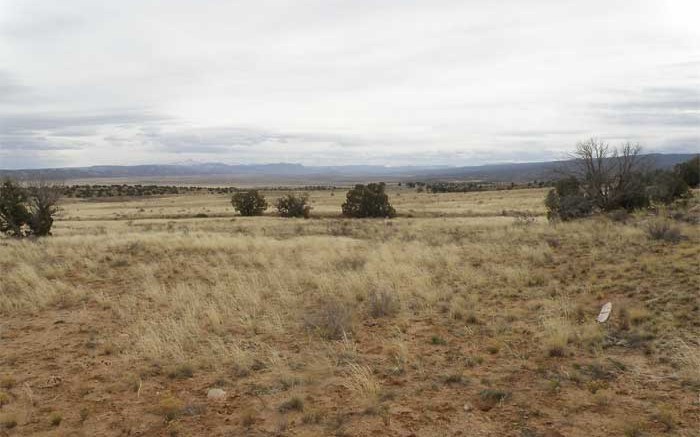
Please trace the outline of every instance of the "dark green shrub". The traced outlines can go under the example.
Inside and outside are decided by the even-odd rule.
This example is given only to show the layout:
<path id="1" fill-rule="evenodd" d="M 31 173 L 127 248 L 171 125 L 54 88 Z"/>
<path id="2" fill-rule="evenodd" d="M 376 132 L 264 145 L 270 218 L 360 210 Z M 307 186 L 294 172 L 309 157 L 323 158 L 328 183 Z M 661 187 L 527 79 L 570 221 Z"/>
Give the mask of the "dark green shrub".
<path id="1" fill-rule="evenodd" d="M 547 216 L 548 220 L 553 221 L 558 220 L 567 221 L 588 216 L 592 213 L 593 208 L 593 204 L 588 198 L 581 194 L 561 196 L 557 193 L 556 189 L 552 189 L 548 194 L 545 200 L 545 204 L 547 211 Z"/>
<path id="2" fill-rule="evenodd" d="M 355 218 L 380 217 L 390 218 L 396 216 L 396 212 L 389 202 L 388 196 L 385 192 L 385 183 L 371 183 L 367 185 L 358 184 L 346 194 L 346 201 L 342 206 L 342 212 L 344 216 Z"/>
<path id="3" fill-rule="evenodd" d="M 700 154 L 690 160 L 675 166 L 674 170 L 689 187 L 698 187 L 700 184 Z"/>
<path id="4" fill-rule="evenodd" d="M 28 195 L 25 189 L 9 179 L 5 179 L 0 187 L 0 232 L 12 237 L 23 237 L 28 233 L 25 228 L 29 223 L 32 217 L 26 205 L 28 199 Z"/>
<path id="5" fill-rule="evenodd" d="M 579 218 L 587 216 L 591 214 L 593 206 L 589 199 L 581 195 L 576 196 L 566 196 L 560 199 L 560 208 L 559 215 L 564 220 L 570 220 L 575 218 Z"/>
<path id="6" fill-rule="evenodd" d="M 628 211 L 645 208 L 649 206 L 650 201 L 646 186 L 644 175 L 639 173 L 629 174 L 626 183 L 621 183 L 610 192 L 609 197 L 602 210 L 606 211 L 610 211 L 618 209 L 624 209 Z"/>
<path id="7" fill-rule="evenodd" d="M 280 216 L 283 217 L 298 217 L 309 218 L 311 208 L 308 204 L 308 195 L 303 195 L 297 196 L 293 194 L 289 194 L 279 198 L 276 203 L 276 207 Z"/>
<path id="8" fill-rule="evenodd" d="M 36 236 L 45 236 L 50 235 L 51 228 L 53 223 L 53 217 L 58 210 L 56 205 L 60 197 L 60 192 L 58 188 L 44 183 L 40 183 L 31 187 L 30 186 L 29 209 L 31 214 L 31 218 L 29 224 L 32 234 Z"/>
<path id="9" fill-rule="evenodd" d="M 581 185 L 577 178 L 573 176 L 569 176 L 555 182 L 554 187 L 548 194 L 545 200 L 545 204 L 547 211 L 547 217 L 549 221 L 559 220 L 566 221 L 587 216 L 591 214 L 593 208 L 593 204 L 584 194 L 582 190 Z"/>
<path id="10" fill-rule="evenodd" d="M 547 217 L 549 221 L 553 221 L 559 218 L 558 214 L 560 207 L 560 197 L 557 193 L 555 189 L 551 189 L 548 193 L 544 201 L 547 212 Z"/>
<path id="11" fill-rule="evenodd" d="M 60 191 L 58 187 L 41 182 L 25 188 L 7 178 L 0 186 L 0 232 L 12 237 L 20 238 L 30 236 L 49 236 L 53 221 L 53 217 L 57 211 L 56 205 L 60 197 Z"/>
<path id="12" fill-rule="evenodd" d="M 256 190 L 252 190 L 248 191 L 235 193 L 232 197 L 232 204 L 235 210 L 239 212 L 243 216 L 260 216 L 267 209 L 268 205 L 265 199 L 265 197 Z"/>
<path id="13" fill-rule="evenodd" d="M 689 187 L 685 180 L 677 173 L 666 171 L 658 171 L 652 177 L 652 184 L 648 190 L 651 200 L 661 203 L 668 204 L 672 203 L 674 200 L 685 197 L 689 194 Z"/>
<path id="14" fill-rule="evenodd" d="M 570 196 L 579 195 L 581 191 L 580 183 L 577 178 L 573 176 L 568 177 L 555 181 L 554 188 L 557 194 L 561 197 L 566 196 Z"/>

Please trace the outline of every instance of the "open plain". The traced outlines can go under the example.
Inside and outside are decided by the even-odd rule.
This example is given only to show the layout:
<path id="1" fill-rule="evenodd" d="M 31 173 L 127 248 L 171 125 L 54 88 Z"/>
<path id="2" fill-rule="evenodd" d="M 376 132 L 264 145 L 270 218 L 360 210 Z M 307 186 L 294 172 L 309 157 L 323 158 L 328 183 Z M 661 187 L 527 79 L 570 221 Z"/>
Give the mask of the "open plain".
<path id="1" fill-rule="evenodd" d="M 545 189 L 530 189 L 432 195 L 392 185 L 388 194 L 399 216 L 393 220 L 339 218 L 345 190 L 311 192 L 312 219 L 294 219 L 236 216 L 227 196 L 210 195 L 96 199 L 64 199 L 51 237 L 35 241 L 0 239 L 0 435 L 151 436 L 155 435 L 288 436 L 337 435 L 360 436 L 631 436 L 654 435 L 697 436 L 700 432 L 700 228 L 692 222 L 668 218 L 668 211 L 638 213 L 619 221 L 604 216 L 551 225 L 544 216 Z M 646 231 L 649 222 L 671 220 L 683 237 L 678 243 L 651 240 Z M 612 315 L 604 324 L 595 321 L 602 306 L 611 301 Z M 684 215 L 697 214 L 697 191 Z M 265 193 L 271 201 L 282 192 Z"/>

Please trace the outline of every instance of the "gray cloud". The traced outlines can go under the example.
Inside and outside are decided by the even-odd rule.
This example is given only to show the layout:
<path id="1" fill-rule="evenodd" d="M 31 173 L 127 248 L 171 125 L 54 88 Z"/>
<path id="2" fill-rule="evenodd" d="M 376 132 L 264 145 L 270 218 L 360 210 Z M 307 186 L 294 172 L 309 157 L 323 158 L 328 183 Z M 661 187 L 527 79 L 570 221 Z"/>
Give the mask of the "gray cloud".
<path id="1" fill-rule="evenodd" d="M 228 149 L 242 147 L 250 147 L 267 142 L 287 142 L 291 136 L 264 130 L 248 128 L 222 127 L 210 127 L 198 129 L 182 129 L 172 132 L 165 132 L 158 130 L 152 131 L 144 134 L 150 141 L 169 151 L 177 153 L 188 153 L 192 152 L 203 153 L 220 153 Z"/>
<path id="2" fill-rule="evenodd" d="M 143 126 L 147 124 L 164 122 L 169 119 L 146 111 L 134 110 L 123 110 L 98 114 L 52 114 L 42 113 L 0 114 L 0 150 L 4 152 L 0 167 L 12 161 L 9 155 L 14 154 L 25 154 L 32 151 L 43 151 L 49 153 L 53 151 L 85 151 L 89 153 L 94 141 L 99 138 L 101 129 L 111 130 L 120 129 L 131 126 Z M 26 159 L 16 160 L 25 163 Z"/>
<path id="3" fill-rule="evenodd" d="M 0 132 L 59 131 L 69 129 L 101 126 L 140 125 L 150 123 L 167 121 L 168 117 L 139 110 L 125 110 L 98 114 L 70 114 L 30 113 L 8 114 L 0 115 Z"/>
<path id="4" fill-rule="evenodd" d="M 684 127 L 691 128 L 700 126 L 700 114 L 694 113 L 666 113 L 650 109 L 651 110 L 626 113 L 618 113 L 610 114 L 610 119 L 615 122 L 628 126 L 649 127 L 653 126 L 662 127 Z"/>
<path id="5" fill-rule="evenodd" d="M 64 142 L 54 141 L 46 137 L 38 135 L 4 135 L 0 134 L 0 149 L 4 151 L 13 151 L 17 152 L 34 151 L 69 150 L 81 150 L 85 148 L 86 144 L 77 144 L 73 142 Z"/>
<path id="6" fill-rule="evenodd" d="M 663 141 L 659 149 L 660 151 L 684 153 L 688 152 L 688 151 L 696 153 L 700 150 L 700 133 L 693 136 L 681 136 Z"/>
<path id="7" fill-rule="evenodd" d="M 30 88 L 21 84 L 6 71 L 0 70 L 0 105 L 19 101 L 22 96 L 26 96 L 29 92 Z"/>
<path id="8" fill-rule="evenodd" d="M 0 19 L 0 58 L 9 60 L 0 71 L 0 167 L 25 166 L 158 163 L 192 158 L 233 163 L 289 160 L 310 164 L 466 164 L 556 158 L 578 141 L 593 134 L 612 141 L 637 140 L 652 150 L 697 150 L 700 79 L 700 31 L 693 18 L 700 14 L 700 3 L 690 0 L 644 2 L 631 9 L 625 2 L 517 1 L 482 2 L 453 0 L 434 2 L 356 0 L 348 3 L 311 0 L 290 6 L 288 2 L 217 2 L 124 0 L 116 3 L 75 0 L 67 3 L 6 0 Z"/>
<path id="9" fill-rule="evenodd" d="M 538 139 L 549 137 L 554 137 L 563 136 L 567 137 L 584 135 L 588 134 L 585 130 L 577 129 L 557 130 L 559 129 L 543 130 L 524 130 L 509 131 L 505 131 L 501 133 L 502 136 L 507 137 L 521 138 Z"/>
<path id="10" fill-rule="evenodd" d="M 623 125 L 644 127 L 659 126 L 696 127 L 700 126 L 700 87 L 696 86 L 674 87 L 669 86 L 665 87 L 655 87 L 645 88 L 635 93 L 623 93 L 619 99 L 606 105 L 599 105 L 597 109 L 616 122 Z"/>
<path id="11" fill-rule="evenodd" d="M 692 87 L 655 87 L 644 89 L 637 96 L 633 96 L 633 100 L 620 102 L 613 105 L 616 110 L 627 111 L 659 111 L 664 110 L 687 111 L 700 111 L 700 86 L 694 86 Z"/>

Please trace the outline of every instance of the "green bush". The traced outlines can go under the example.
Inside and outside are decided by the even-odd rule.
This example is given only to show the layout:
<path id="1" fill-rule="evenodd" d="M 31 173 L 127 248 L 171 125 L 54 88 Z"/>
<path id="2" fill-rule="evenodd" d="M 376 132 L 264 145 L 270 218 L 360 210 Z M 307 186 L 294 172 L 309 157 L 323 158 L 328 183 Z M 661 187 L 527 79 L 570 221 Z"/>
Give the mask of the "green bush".
<path id="1" fill-rule="evenodd" d="M 624 209 L 628 211 L 645 208 L 649 206 L 650 200 L 644 175 L 639 173 L 629 174 L 626 183 L 621 183 L 609 193 L 608 200 L 602 210 L 605 211 L 611 211 L 619 209 Z"/>
<path id="2" fill-rule="evenodd" d="M 0 187 L 0 232 L 12 237 L 21 237 L 26 236 L 27 232 L 26 227 L 29 223 L 32 217 L 30 212 L 27 207 L 28 194 L 25 189 L 9 179 L 5 179 Z"/>
<path id="3" fill-rule="evenodd" d="M 56 205 L 60 197 L 60 190 L 55 186 L 42 183 L 32 185 L 27 188 L 20 185 L 7 178 L 0 186 L 0 231 L 8 236 L 18 238 L 30 236 L 49 236 L 53 222 L 53 217 L 57 211 Z"/>
<path id="4" fill-rule="evenodd" d="M 549 192 L 545 200 L 545 204 L 547 211 L 547 216 L 548 220 L 553 221 L 558 220 L 567 221 L 588 216 L 592 213 L 593 205 L 591 201 L 582 194 L 559 195 L 556 188 Z"/>
<path id="5" fill-rule="evenodd" d="M 243 216 L 260 216 L 267 209 L 268 205 L 265 199 L 265 197 L 256 190 L 252 190 L 248 191 L 235 193 L 232 197 L 232 204 L 235 210 L 239 212 Z"/>
<path id="6" fill-rule="evenodd" d="M 60 197 L 60 192 L 57 187 L 48 185 L 44 183 L 40 183 L 30 187 L 29 207 L 31 214 L 31 218 L 28 224 L 33 235 L 38 236 L 45 236 L 49 235 L 53 224 L 53 217 L 58 210 L 56 205 Z"/>
<path id="7" fill-rule="evenodd" d="M 700 186 L 700 154 L 690 160 L 675 166 L 674 170 L 688 186 L 692 187 L 696 187 Z"/>
<path id="8" fill-rule="evenodd" d="M 276 203 L 276 207 L 280 216 L 283 217 L 298 217 L 309 218 L 311 208 L 308 204 L 308 195 L 303 195 L 297 196 L 293 194 L 289 194 L 279 198 Z"/>
<path id="9" fill-rule="evenodd" d="M 658 171 L 652 177 L 652 184 L 648 190 L 651 200 L 661 203 L 668 204 L 672 203 L 675 200 L 687 196 L 689 192 L 689 187 L 685 180 L 677 173 L 666 171 Z"/>
<path id="10" fill-rule="evenodd" d="M 388 196 L 385 192 L 385 183 L 371 183 L 367 185 L 358 184 L 346 194 L 346 201 L 342 206 L 342 212 L 344 216 L 355 218 L 380 217 L 391 218 L 396 216 L 396 212 L 389 202 Z"/>
<path id="11" fill-rule="evenodd" d="M 568 177 L 555 181 L 554 188 L 556 192 L 560 197 L 567 196 L 571 196 L 580 195 L 581 191 L 581 187 L 580 183 L 577 178 L 573 176 Z"/>

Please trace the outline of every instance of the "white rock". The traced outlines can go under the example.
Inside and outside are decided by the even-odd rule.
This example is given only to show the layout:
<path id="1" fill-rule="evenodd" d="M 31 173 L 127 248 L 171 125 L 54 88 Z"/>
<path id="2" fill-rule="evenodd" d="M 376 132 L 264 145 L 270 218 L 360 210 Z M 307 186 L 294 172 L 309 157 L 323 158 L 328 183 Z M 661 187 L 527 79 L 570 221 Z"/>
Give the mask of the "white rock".
<path id="1" fill-rule="evenodd" d="M 218 388 L 213 388 L 208 390 L 207 395 L 207 399 L 214 400 L 220 400 L 225 398 L 227 393 L 223 390 Z"/>
<path id="2" fill-rule="evenodd" d="M 602 308 L 596 320 L 600 323 L 603 323 L 607 321 L 610 315 L 612 307 L 612 303 L 611 302 L 607 302 Z"/>

